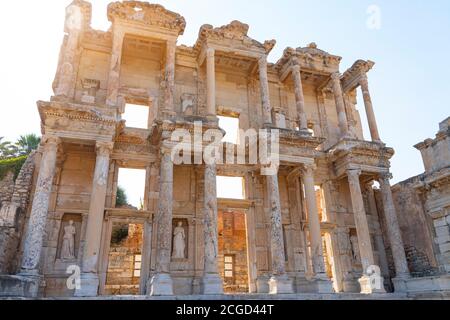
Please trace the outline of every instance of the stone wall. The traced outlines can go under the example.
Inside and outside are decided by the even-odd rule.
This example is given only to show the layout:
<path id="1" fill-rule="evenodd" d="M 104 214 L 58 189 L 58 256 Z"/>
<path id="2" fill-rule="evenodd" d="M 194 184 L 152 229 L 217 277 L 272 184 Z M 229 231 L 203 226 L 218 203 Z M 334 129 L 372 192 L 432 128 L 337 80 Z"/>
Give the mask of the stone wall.
<path id="1" fill-rule="evenodd" d="M 434 257 L 434 253 L 430 228 L 430 222 L 424 212 L 422 203 L 418 195 L 414 191 L 409 183 L 405 182 L 397 185 L 392 188 L 394 201 L 397 212 L 400 227 L 407 257 L 408 263 L 412 276 L 419 277 L 431 275 L 436 272 L 436 262 Z M 378 189 L 376 192 L 377 207 L 383 217 L 384 215 L 382 201 Z M 391 253 L 387 254 L 390 269 L 393 274 L 394 267 Z M 386 250 L 390 253 L 389 241 L 384 241 L 387 247 Z M 386 226 L 382 223 L 383 234 L 387 234 Z"/>
<path id="2" fill-rule="evenodd" d="M 30 199 L 30 194 L 32 187 L 33 177 L 35 165 L 35 152 L 28 157 L 15 181 L 13 172 L 9 172 L 6 176 L 0 183 L 0 197 L 1 201 L 0 206 L 0 274 L 12 273 L 17 270 L 20 259 L 19 248 L 21 236 L 22 236 L 25 223 L 25 216 Z"/>
<path id="3" fill-rule="evenodd" d="M 14 173 L 11 171 L 6 174 L 4 178 L 0 180 L 0 205 L 1 207 L 2 203 L 11 201 L 12 194 L 14 189 Z"/>

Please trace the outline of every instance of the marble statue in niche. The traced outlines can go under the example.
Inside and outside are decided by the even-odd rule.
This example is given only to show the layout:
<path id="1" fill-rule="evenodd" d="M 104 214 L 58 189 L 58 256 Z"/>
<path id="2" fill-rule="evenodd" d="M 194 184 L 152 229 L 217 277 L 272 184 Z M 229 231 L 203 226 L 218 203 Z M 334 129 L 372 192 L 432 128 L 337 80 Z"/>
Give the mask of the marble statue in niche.
<path id="1" fill-rule="evenodd" d="M 61 251 L 61 259 L 66 260 L 71 260 L 75 259 L 75 241 L 76 229 L 74 225 L 74 221 L 70 220 L 68 225 L 65 226 L 64 229 L 63 241 Z"/>
<path id="2" fill-rule="evenodd" d="M 359 251 L 359 244 L 358 240 L 357 235 L 351 235 L 350 239 L 352 251 L 352 254 L 353 262 L 357 264 L 360 264 L 361 262 Z"/>
<path id="3" fill-rule="evenodd" d="M 185 251 L 186 247 L 186 233 L 182 221 L 178 221 L 177 225 L 174 229 L 173 236 L 173 253 L 172 258 L 175 259 L 185 259 L 186 257 Z"/>

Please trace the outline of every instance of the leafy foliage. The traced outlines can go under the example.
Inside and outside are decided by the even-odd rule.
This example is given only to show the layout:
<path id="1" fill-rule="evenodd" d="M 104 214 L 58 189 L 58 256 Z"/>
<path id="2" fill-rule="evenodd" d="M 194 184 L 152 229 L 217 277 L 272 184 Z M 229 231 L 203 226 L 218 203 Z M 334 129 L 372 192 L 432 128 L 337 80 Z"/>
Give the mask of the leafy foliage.
<path id="1" fill-rule="evenodd" d="M 30 154 L 34 150 L 38 149 L 41 139 L 37 135 L 33 134 L 22 135 L 15 143 L 8 141 L 4 141 L 4 137 L 0 137 L 0 159 L 6 159 L 15 158 L 26 155 Z"/>
<path id="2" fill-rule="evenodd" d="M 7 159 L 0 159 L 0 180 L 1 180 L 6 176 L 8 172 L 13 172 L 14 174 L 14 180 L 16 179 L 19 174 L 21 169 L 27 158 L 27 156 L 21 156 L 19 157 Z"/>
<path id="3" fill-rule="evenodd" d="M 117 190 L 116 201 L 116 205 L 117 207 L 126 206 L 128 205 L 128 199 L 124 188 L 120 186 L 118 186 Z"/>
<path id="4" fill-rule="evenodd" d="M 113 245 L 117 245 L 121 243 L 128 237 L 129 233 L 129 229 L 128 224 L 125 224 L 118 227 L 113 228 L 113 229 L 111 237 L 111 244 Z"/>
<path id="5" fill-rule="evenodd" d="M 41 140 L 41 138 L 34 134 L 26 134 L 28 135 L 19 136 L 21 137 L 17 140 L 16 145 L 18 148 L 21 155 L 25 155 L 29 154 L 34 150 L 35 150 L 39 147 Z"/>
<path id="6" fill-rule="evenodd" d="M 3 141 L 4 137 L 0 137 L 0 159 L 4 159 L 13 158 L 17 156 L 18 156 L 18 147 L 10 142 L 11 141 Z"/>
<path id="7" fill-rule="evenodd" d="M 37 135 L 33 134 L 28 134 L 20 137 L 14 144 L 9 141 L 5 141 L 4 137 L 0 137 L 0 180 L 6 176 L 8 172 L 14 172 L 14 181 L 20 172 L 20 171 L 28 156 L 31 152 L 39 147 L 41 140 Z"/>

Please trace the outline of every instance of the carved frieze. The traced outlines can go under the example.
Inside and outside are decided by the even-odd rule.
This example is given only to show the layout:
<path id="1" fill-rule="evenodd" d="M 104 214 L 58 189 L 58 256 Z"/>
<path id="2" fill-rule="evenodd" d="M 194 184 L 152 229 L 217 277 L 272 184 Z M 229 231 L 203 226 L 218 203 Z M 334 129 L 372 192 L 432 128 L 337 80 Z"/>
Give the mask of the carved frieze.
<path id="1" fill-rule="evenodd" d="M 151 4 L 146 2 L 134 1 L 128 1 L 124 2 L 115 2 L 108 5 L 108 17 L 109 21 L 113 22 L 117 19 L 129 20 L 145 24 L 145 25 L 154 26 L 176 32 L 178 36 L 183 34 L 186 26 L 186 21 L 182 16 L 166 9 L 162 6 L 157 4 Z"/>

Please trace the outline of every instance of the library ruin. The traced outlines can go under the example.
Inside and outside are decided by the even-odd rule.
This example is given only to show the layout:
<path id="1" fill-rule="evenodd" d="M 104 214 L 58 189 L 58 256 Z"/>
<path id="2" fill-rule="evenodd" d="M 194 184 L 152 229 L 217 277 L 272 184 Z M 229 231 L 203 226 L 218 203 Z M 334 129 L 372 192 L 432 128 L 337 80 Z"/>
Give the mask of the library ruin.
<path id="1" fill-rule="evenodd" d="M 29 157 L 17 177 L 11 171 L 0 177 L 0 297 L 89 297 L 123 295 L 164 296 L 288 295 L 316 294 L 328 296 L 351 293 L 378 297 L 434 295 L 450 297 L 450 118 L 442 122 L 437 136 L 417 145 L 424 159 L 425 173 L 391 187 L 390 161 L 395 151 L 384 143 L 378 129 L 367 75 L 375 63 L 369 60 L 358 60 L 347 70 L 340 72 L 341 57 L 323 51 L 314 43 L 299 48 L 286 48 L 277 63 L 269 63 L 267 57 L 276 44 L 275 39 L 261 42 L 248 36 L 249 26 L 239 21 L 220 27 L 203 25 L 194 46 L 176 45 L 186 26 L 184 17 L 159 5 L 136 1 L 110 2 L 107 12 L 111 27 L 107 32 L 91 29 L 91 5 L 88 1 L 74 0 L 66 10 L 65 34 L 50 101 L 37 101 L 43 136 L 40 148 Z M 229 164 L 203 161 L 190 164 L 174 164 L 174 132 L 194 133 L 196 123 L 202 123 L 201 135 L 213 130 L 230 134 L 221 124 L 228 120 L 236 124 L 236 129 L 277 132 L 278 173 L 266 174 L 267 163 L 251 162 Z M 139 170 L 145 179 L 139 206 L 121 201 L 120 171 L 126 169 Z M 216 183 L 220 177 L 234 179 L 230 188 L 241 192 L 236 198 L 221 197 Z M 244 138 L 227 144 L 226 157 L 235 158 L 238 144 L 249 153 L 253 140 Z M 141 128 L 134 125 L 125 116 L 131 110 L 140 110 Z M 365 118 L 360 116 L 357 94 L 362 95 Z M 363 121 L 370 127 L 370 138 L 363 136 Z M 184 152 L 183 157 L 196 158 L 197 146 L 189 153 Z M 200 147 L 207 145 L 207 141 L 200 139 Z"/>

